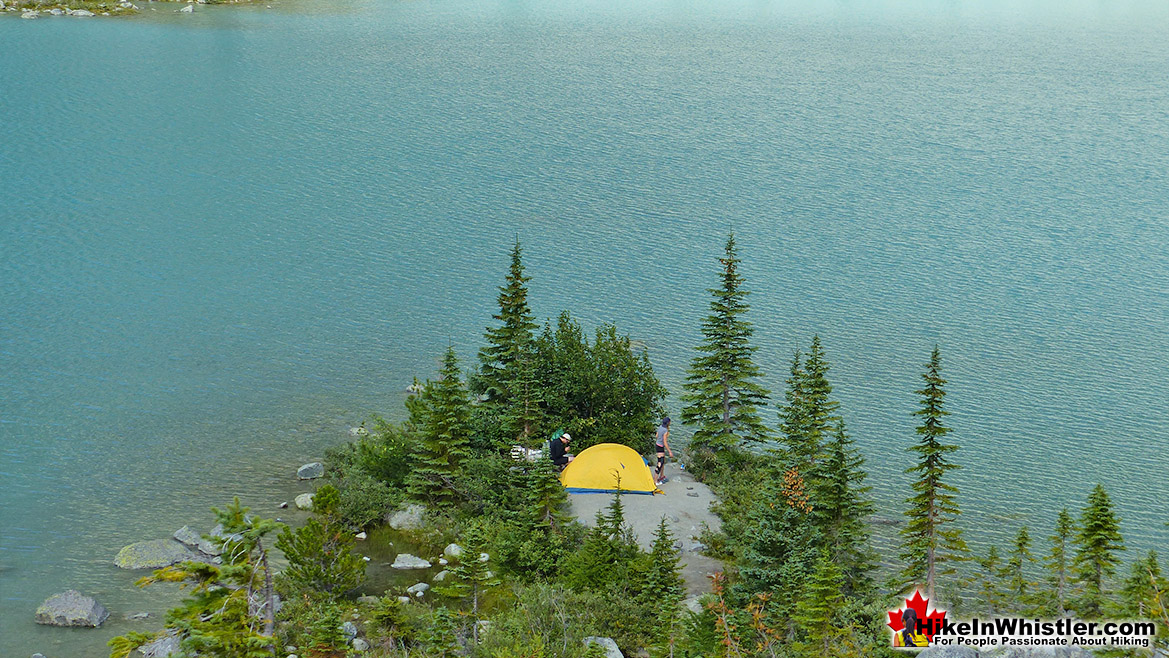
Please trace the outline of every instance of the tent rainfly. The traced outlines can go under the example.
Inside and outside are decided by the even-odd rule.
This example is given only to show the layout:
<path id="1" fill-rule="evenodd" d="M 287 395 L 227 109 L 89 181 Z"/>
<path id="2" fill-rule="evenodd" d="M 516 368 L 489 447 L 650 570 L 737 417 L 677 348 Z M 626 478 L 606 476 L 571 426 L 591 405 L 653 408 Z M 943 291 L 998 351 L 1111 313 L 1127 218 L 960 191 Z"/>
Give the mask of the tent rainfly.
<path id="1" fill-rule="evenodd" d="M 656 487 L 651 469 L 646 461 L 633 449 L 622 444 L 605 443 L 592 446 L 581 452 L 561 472 L 561 482 L 570 493 L 611 493 L 616 491 L 619 484 L 621 492 L 650 495 L 662 492 Z"/>

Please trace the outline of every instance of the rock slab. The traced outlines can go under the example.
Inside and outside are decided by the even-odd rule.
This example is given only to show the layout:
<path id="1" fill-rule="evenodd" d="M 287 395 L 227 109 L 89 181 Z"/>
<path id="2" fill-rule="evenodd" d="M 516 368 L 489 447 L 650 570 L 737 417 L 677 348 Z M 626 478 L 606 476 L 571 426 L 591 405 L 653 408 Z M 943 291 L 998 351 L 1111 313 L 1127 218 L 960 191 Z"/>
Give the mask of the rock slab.
<path id="1" fill-rule="evenodd" d="M 605 637 L 591 637 L 584 637 L 584 643 L 586 647 L 596 644 L 602 647 L 605 652 L 606 658 L 625 658 L 613 639 Z"/>
<path id="2" fill-rule="evenodd" d="M 176 631 L 170 630 L 167 635 L 140 646 L 137 651 L 145 658 L 167 658 L 180 655 L 180 640 Z"/>
<path id="3" fill-rule="evenodd" d="M 204 538 L 197 532 L 188 526 L 185 525 L 173 534 L 173 538 L 177 541 L 193 549 L 195 549 L 210 556 L 219 555 L 221 551 L 210 541 Z"/>
<path id="4" fill-rule="evenodd" d="M 391 567 L 395 569 L 405 570 L 412 569 L 426 569 L 431 567 L 431 563 L 426 560 L 408 553 L 405 553 L 397 555 Z"/>
<path id="5" fill-rule="evenodd" d="M 297 477 L 302 480 L 307 480 L 319 478 L 324 475 L 324 465 L 320 462 L 312 462 L 301 466 L 297 472 Z"/>
<path id="6" fill-rule="evenodd" d="M 48 625 L 72 627 L 85 627 L 92 628 L 100 626 L 109 615 L 108 611 L 93 598 L 84 595 L 76 590 L 68 590 L 62 593 L 54 595 L 45 600 L 37 609 L 35 615 L 35 623 Z"/>
<path id="7" fill-rule="evenodd" d="M 426 508 L 417 504 L 412 504 L 401 510 L 394 512 L 388 516 L 387 521 L 391 528 L 395 530 L 414 530 L 421 529 L 422 525 L 422 518 Z"/>
<path id="8" fill-rule="evenodd" d="M 187 560 L 206 560 L 182 544 L 172 539 L 158 539 L 131 544 L 120 550 L 113 562 L 119 567 L 125 569 L 157 569 L 169 566 Z"/>

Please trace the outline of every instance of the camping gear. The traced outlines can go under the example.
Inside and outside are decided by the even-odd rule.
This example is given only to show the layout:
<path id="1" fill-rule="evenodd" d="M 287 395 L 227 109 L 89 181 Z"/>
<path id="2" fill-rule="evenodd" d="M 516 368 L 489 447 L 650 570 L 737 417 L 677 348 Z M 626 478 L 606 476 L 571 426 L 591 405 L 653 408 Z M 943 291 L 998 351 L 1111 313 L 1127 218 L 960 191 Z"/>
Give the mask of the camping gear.
<path id="1" fill-rule="evenodd" d="M 661 491 L 655 485 L 652 471 L 644 458 L 631 448 L 622 444 L 605 443 L 595 445 L 579 453 L 561 472 L 561 482 L 570 493 L 611 493 L 617 490 L 618 482 L 623 493 L 652 495 Z"/>

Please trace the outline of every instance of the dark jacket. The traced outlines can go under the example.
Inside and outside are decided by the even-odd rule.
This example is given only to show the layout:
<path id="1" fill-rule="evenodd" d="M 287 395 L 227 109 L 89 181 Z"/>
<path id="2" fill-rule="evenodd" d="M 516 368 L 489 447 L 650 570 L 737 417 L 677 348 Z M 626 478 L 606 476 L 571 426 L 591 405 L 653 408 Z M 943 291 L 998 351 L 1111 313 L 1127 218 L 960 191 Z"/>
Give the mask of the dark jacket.
<path id="1" fill-rule="evenodd" d="M 549 456 L 553 464 L 561 467 L 567 465 L 569 460 L 566 454 L 567 448 L 562 440 L 559 437 L 554 439 L 550 443 Z"/>

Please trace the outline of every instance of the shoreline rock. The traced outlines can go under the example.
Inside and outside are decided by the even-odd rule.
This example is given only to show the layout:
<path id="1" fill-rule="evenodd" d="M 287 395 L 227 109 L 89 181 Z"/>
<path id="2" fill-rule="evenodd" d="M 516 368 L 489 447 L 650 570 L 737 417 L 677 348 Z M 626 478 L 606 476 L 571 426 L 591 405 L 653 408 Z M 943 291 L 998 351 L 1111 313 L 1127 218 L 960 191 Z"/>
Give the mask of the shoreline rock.
<path id="1" fill-rule="evenodd" d="M 302 465 L 298 470 L 297 475 L 298 479 L 305 480 L 317 479 L 324 475 L 324 465 L 320 462 L 313 462 Z"/>
<path id="2" fill-rule="evenodd" d="M 72 589 L 49 597 L 36 609 L 35 620 L 37 624 L 70 627 L 97 628 L 110 616 L 108 610 L 93 598 Z"/>
<path id="3" fill-rule="evenodd" d="M 401 553 L 396 556 L 394 562 L 391 564 L 391 568 L 401 570 L 427 569 L 432 566 L 430 562 L 426 560 L 408 553 Z"/>
<path id="4" fill-rule="evenodd" d="M 216 558 L 197 552 L 171 538 L 137 542 L 124 547 L 119 552 L 114 559 L 114 564 L 120 568 L 133 570 L 138 569 L 159 569 L 184 561 L 212 562 Z"/>
<path id="5" fill-rule="evenodd" d="M 390 527 L 395 530 L 417 530 L 422 528 L 422 518 L 425 512 L 425 508 L 421 505 L 417 504 L 411 504 L 402 509 L 391 513 L 387 515 L 387 522 Z"/>
<path id="6" fill-rule="evenodd" d="M 312 501 L 315 494 L 307 493 L 296 496 L 294 503 L 297 508 L 301 510 L 312 511 Z"/>

